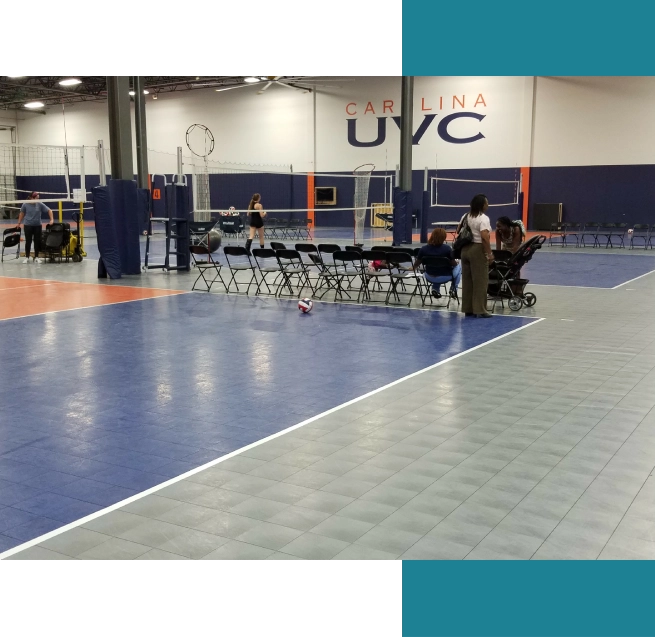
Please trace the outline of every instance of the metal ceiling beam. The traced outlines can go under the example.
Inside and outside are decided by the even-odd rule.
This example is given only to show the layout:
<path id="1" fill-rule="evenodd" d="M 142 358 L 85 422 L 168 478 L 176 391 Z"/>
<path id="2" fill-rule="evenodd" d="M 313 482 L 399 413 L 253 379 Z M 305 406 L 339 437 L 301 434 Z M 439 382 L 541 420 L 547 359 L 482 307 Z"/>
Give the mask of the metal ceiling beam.
<path id="1" fill-rule="evenodd" d="M 14 108 L 22 106 L 26 102 L 39 100 L 48 105 L 61 102 L 72 103 L 107 100 L 107 82 L 104 76 L 79 76 L 83 83 L 73 90 L 56 87 L 57 83 L 66 76 L 34 76 L 21 81 L 9 81 L 5 78 L 0 80 L 0 108 Z M 143 87 L 154 94 L 182 91 L 198 90 L 221 87 L 235 87 L 243 85 L 244 76 L 205 76 L 197 78 L 189 76 L 149 76 L 143 78 Z M 286 76 L 290 82 L 302 81 L 300 76 Z M 306 90 L 313 90 L 307 87 L 297 87 Z"/>

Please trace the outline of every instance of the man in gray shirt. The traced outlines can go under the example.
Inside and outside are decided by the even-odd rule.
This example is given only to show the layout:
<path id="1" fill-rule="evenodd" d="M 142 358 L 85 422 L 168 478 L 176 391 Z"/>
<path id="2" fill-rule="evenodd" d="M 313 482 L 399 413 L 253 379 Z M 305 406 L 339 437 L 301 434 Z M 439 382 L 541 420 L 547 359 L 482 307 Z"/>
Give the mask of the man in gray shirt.
<path id="1" fill-rule="evenodd" d="M 43 260 L 38 257 L 41 250 L 42 220 L 42 215 L 44 212 L 49 215 L 50 223 L 53 224 L 53 212 L 43 203 L 39 201 L 39 192 L 32 192 L 29 197 L 31 201 L 22 205 L 18 221 L 18 225 L 24 222 L 25 242 L 25 258 L 23 263 L 29 263 L 29 258 L 31 250 L 32 239 L 34 239 L 35 254 L 34 261 L 41 264 Z"/>

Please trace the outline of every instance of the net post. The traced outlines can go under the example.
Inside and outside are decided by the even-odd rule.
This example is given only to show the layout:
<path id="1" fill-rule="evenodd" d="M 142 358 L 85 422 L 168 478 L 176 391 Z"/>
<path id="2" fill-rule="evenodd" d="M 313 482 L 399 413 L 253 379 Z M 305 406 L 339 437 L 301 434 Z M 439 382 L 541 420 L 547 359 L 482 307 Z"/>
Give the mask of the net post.
<path id="1" fill-rule="evenodd" d="M 177 148 L 177 172 L 178 180 L 181 184 L 184 180 L 183 165 L 182 148 L 181 146 Z"/>
<path id="2" fill-rule="evenodd" d="M 429 170 L 427 166 L 424 169 L 424 184 L 422 196 L 421 218 L 420 237 L 420 243 L 427 243 L 428 239 L 428 215 L 430 207 L 430 193 L 428 189 L 429 175 Z"/>
<path id="3" fill-rule="evenodd" d="M 84 146 L 80 146 L 80 188 L 84 195 L 84 200 L 86 201 L 85 170 L 85 161 Z"/>
<path id="4" fill-rule="evenodd" d="M 104 144 L 103 140 L 98 140 L 98 144 L 97 147 L 98 151 L 99 173 L 99 186 L 106 186 L 106 179 L 105 156 Z"/>
<path id="5" fill-rule="evenodd" d="M 428 242 L 428 230 L 429 232 L 428 224 L 429 222 L 428 215 L 430 208 L 430 193 L 428 190 L 424 190 L 422 194 L 421 226 L 420 235 L 420 241 L 424 244 Z"/>
<path id="6" fill-rule="evenodd" d="M 62 223 L 63 221 L 63 203 L 64 202 L 60 201 L 58 203 L 58 217 L 59 223 Z"/>
<path id="7" fill-rule="evenodd" d="M 195 212 L 200 209 L 199 202 L 198 182 L 197 175 L 196 166 L 193 160 L 191 163 L 192 196 L 193 208 L 192 212 L 194 216 L 194 220 L 199 221 L 198 217 Z"/>
<path id="8" fill-rule="evenodd" d="M 80 202 L 79 235 L 79 244 L 80 251 L 83 257 L 87 256 L 86 252 L 83 250 L 84 242 L 84 223 L 83 219 L 84 215 L 84 203 Z"/>

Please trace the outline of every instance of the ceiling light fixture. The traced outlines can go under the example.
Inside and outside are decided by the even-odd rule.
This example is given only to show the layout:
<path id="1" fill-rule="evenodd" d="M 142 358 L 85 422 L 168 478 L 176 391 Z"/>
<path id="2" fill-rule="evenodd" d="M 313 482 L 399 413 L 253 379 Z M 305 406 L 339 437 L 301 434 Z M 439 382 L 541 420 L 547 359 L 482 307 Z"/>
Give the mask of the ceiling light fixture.
<path id="1" fill-rule="evenodd" d="M 260 79 L 256 77 L 251 77 L 253 76 L 244 78 L 244 82 L 249 83 L 255 83 L 260 81 Z"/>
<path id="2" fill-rule="evenodd" d="M 6 76 L 10 79 L 19 79 L 27 76 Z"/>
<path id="3" fill-rule="evenodd" d="M 45 106 L 44 103 L 37 101 L 33 102 L 31 102 L 24 104 L 24 107 L 27 108 L 31 109 L 42 108 Z"/>
<path id="4" fill-rule="evenodd" d="M 80 84 L 81 84 L 81 80 L 74 78 L 69 78 L 71 79 L 66 79 L 59 82 L 60 87 L 61 86 L 74 86 Z"/>

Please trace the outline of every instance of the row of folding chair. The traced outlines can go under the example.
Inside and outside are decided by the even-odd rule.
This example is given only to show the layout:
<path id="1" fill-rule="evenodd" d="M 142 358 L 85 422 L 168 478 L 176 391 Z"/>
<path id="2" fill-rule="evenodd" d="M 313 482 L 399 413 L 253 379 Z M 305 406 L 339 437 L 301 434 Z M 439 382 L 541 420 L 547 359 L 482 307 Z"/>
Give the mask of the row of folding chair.
<path id="1" fill-rule="evenodd" d="M 392 248 L 385 246 L 375 246 L 369 251 L 357 246 L 348 246 L 344 249 L 335 244 L 319 244 L 299 243 L 289 250 L 283 243 L 271 242 L 271 248 L 253 249 L 250 253 L 245 247 L 224 246 L 226 266 L 214 260 L 210 251 L 203 245 L 192 246 L 192 256 L 199 275 L 191 289 L 196 290 L 201 283 L 208 292 L 219 281 L 227 293 L 235 291 L 241 294 L 243 286 L 247 295 L 254 286 L 256 295 L 287 296 L 301 296 L 304 289 L 309 289 L 315 298 L 321 299 L 330 291 L 334 292 L 335 300 L 400 304 L 403 296 L 408 299 L 406 305 L 410 305 L 417 294 L 421 299 L 422 305 L 433 304 L 432 285 L 424 277 L 425 266 L 437 272 L 452 284 L 452 267 L 448 259 L 431 258 L 424 259 L 419 269 L 416 260 L 418 249 Z M 227 285 L 221 273 L 224 266 L 230 273 Z M 247 277 L 245 282 L 236 279 L 243 274 Z M 447 291 L 445 295 L 450 306 L 451 296 Z M 373 298 L 376 292 L 384 298 Z M 454 298 L 459 302 L 455 289 Z"/>
<path id="2" fill-rule="evenodd" d="M 293 219 L 293 220 L 266 217 L 264 224 L 264 236 L 270 239 L 309 239 L 308 220 L 304 219 L 300 220 Z M 220 231 L 227 238 L 234 238 L 245 237 L 248 229 L 247 216 L 245 212 L 240 215 L 221 215 L 217 218 Z"/>
<path id="3" fill-rule="evenodd" d="M 587 247 L 587 242 L 591 242 L 591 247 L 603 247 L 607 248 L 614 247 L 625 248 L 625 240 L 628 235 L 630 249 L 641 246 L 645 249 L 652 246 L 653 233 L 655 227 L 648 224 L 635 224 L 631 230 L 626 222 L 614 223 L 590 222 L 581 223 L 570 222 L 552 224 L 550 230 L 549 245 L 559 245 L 566 246 L 574 243 L 576 247 Z"/>
<path id="4" fill-rule="evenodd" d="M 431 285 L 424 280 L 425 267 L 429 264 L 431 271 L 436 272 L 436 276 L 447 278 L 447 282 L 439 285 L 439 290 L 443 286 L 454 283 L 452 266 L 449 259 L 437 258 L 424 259 L 419 269 L 416 260 L 420 248 L 392 247 L 385 245 L 374 246 L 369 250 L 365 250 L 360 246 L 347 246 L 342 250 L 338 244 L 313 244 L 305 243 L 294 245 L 298 251 L 307 255 L 311 264 L 315 266 L 320 283 L 317 287 L 321 294 L 318 298 L 322 298 L 328 291 L 334 290 L 336 299 L 341 300 L 346 296 L 351 299 L 349 292 L 355 289 L 358 301 L 377 302 L 371 293 L 380 291 L 384 297 L 384 303 L 389 304 L 393 296 L 395 302 L 400 302 L 400 296 L 409 293 L 408 306 L 418 293 L 424 306 L 428 299 L 432 305 Z M 354 282 L 359 278 L 360 288 L 353 288 Z M 447 303 L 449 308 L 451 297 L 446 291 Z M 283 247 L 281 243 L 271 243 L 272 247 Z M 453 296 L 459 302 L 456 289 Z M 387 285 L 385 290 L 383 283 Z"/>
<path id="5" fill-rule="evenodd" d="M 264 230 L 265 237 L 272 239 L 300 239 L 309 239 L 310 235 L 309 226 L 310 221 L 306 219 L 298 220 L 294 220 L 271 218 L 267 217 L 265 221 Z"/>

